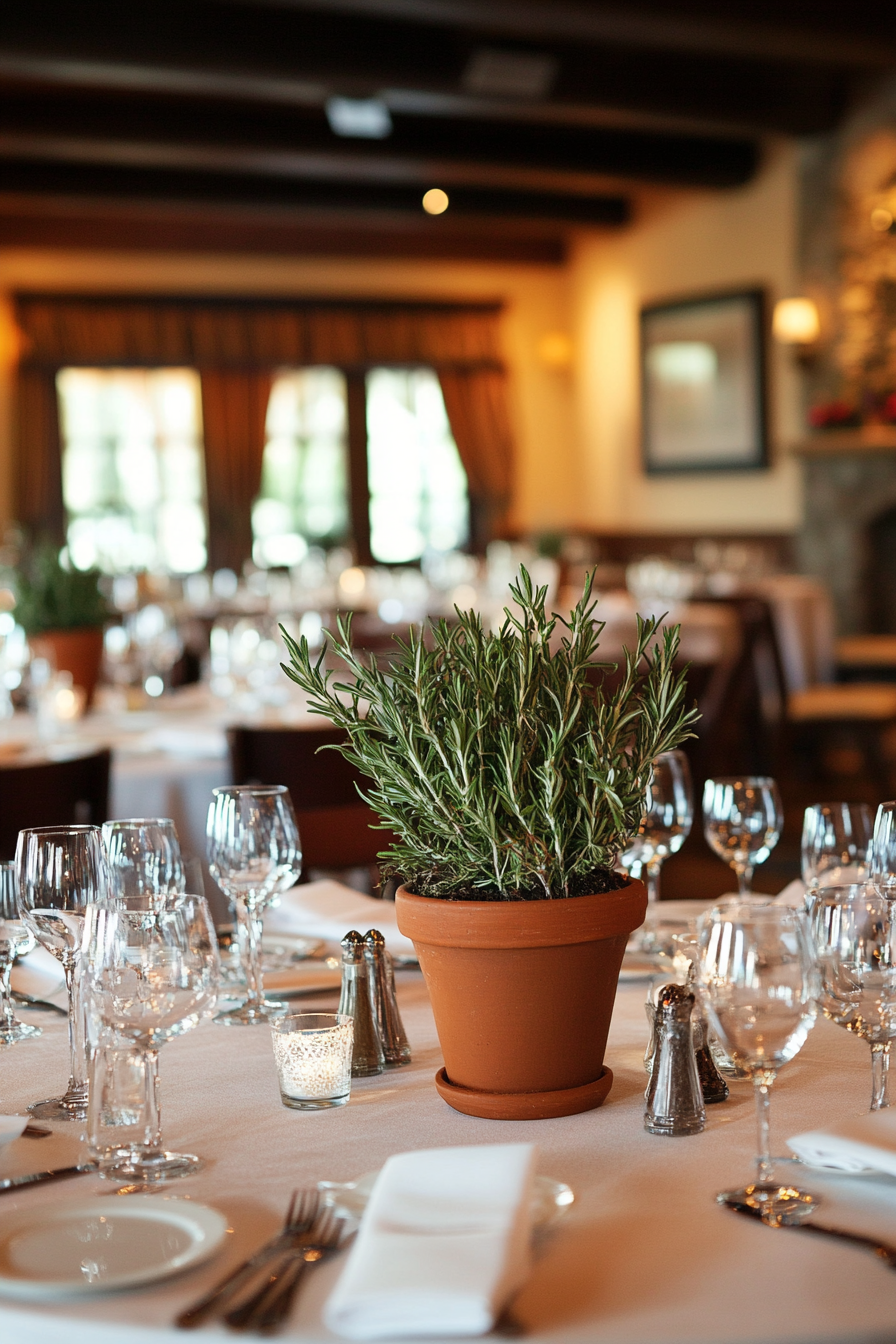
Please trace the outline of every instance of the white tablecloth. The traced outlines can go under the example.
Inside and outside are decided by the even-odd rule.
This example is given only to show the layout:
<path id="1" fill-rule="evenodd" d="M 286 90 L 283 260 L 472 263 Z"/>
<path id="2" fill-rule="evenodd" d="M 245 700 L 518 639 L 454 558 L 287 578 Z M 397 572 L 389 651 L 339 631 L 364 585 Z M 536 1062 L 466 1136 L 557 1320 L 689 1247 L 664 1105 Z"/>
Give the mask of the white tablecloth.
<path id="1" fill-rule="evenodd" d="M 539 1145 L 538 1171 L 572 1184 L 577 1199 L 568 1217 L 539 1244 L 534 1274 L 513 1308 L 531 1340 L 615 1344 L 706 1344 L 787 1341 L 816 1344 L 893 1340 L 896 1335 L 896 1276 L 868 1253 L 794 1231 L 773 1231 L 716 1206 L 714 1193 L 751 1177 L 755 1138 L 750 1085 L 738 1085 L 727 1103 L 709 1108 L 706 1133 L 674 1140 L 646 1135 L 643 1127 L 644 986 L 621 986 L 607 1056 L 616 1080 L 603 1108 L 583 1115 L 542 1122 L 489 1122 L 459 1115 L 438 1098 L 432 1080 L 441 1058 L 420 974 L 401 973 L 398 990 L 414 1054 L 412 1067 L 357 1082 L 346 1108 L 306 1115 L 281 1106 L 267 1030 L 225 1029 L 210 1024 L 164 1047 L 161 1065 L 165 1141 L 209 1158 L 205 1173 L 171 1187 L 171 1193 L 215 1205 L 227 1215 L 234 1234 L 216 1260 L 184 1277 L 138 1291 L 40 1310 L 0 1302 L 0 1339 L 10 1344 L 167 1344 L 185 1337 L 170 1326 L 175 1314 L 276 1229 L 293 1186 L 323 1178 L 343 1181 L 377 1168 L 391 1152 L 440 1145 L 532 1140 Z M 823 1020 L 776 1083 L 772 1103 L 773 1144 L 783 1152 L 785 1137 L 865 1110 L 870 1089 L 869 1050 L 864 1044 Z M 819 1218 L 896 1240 L 896 1179 L 830 1177 L 804 1170 L 802 1183 L 826 1196 Z M 2 1110 L 11 1111 L 62 1086 L 66 1073 L 65 1026 L 41 1018 L 46 1035 L 0 1055 Z M 320 1308 L 339 1271 L 338 1259 L 309 1274 L 286 1337 L 318 1342 L 332 1338 L 320 1323 Z M 48 1140 L 19 1140 L 0 1151 L 0 1176 L 73 1160 L 78 1140 L 67 1132 Z M 106 1188 L 98 1177 L 0 1195 L 0 1213 L 94 1197 Z M 233 1338 L 213 1325 L 203 1337 Z"/>

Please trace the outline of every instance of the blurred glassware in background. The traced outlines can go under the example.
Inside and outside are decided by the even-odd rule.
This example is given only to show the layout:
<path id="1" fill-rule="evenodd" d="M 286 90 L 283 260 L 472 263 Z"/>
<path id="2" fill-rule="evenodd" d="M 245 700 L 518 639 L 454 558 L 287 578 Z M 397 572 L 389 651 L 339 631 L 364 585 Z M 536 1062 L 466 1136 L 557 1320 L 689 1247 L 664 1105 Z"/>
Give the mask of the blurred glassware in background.
<path id="1" fill-rule="evenodd" d="M 174 612 L 170 607 L 155 603 L 151 603 L 142 607 L 128 617 L 126 622 L 131 644 L 136 654 L 142 684 L 146 694 L 154 698 L 162 694 L 170 685 L 171 672 L 183 653 L 183 643 L 178 630 Z"/>
<path id="2" fill-rule="evenodd" d="M 650 903 L 659 901 L 661 867 L 665 860 L 681 848 L 691 831 L 694 813 L 693 793 L 690 770 L 686 755 L 680 749 L 661 754 L 654 762 L 646 792 L 644 815 L 637 835 L 620 858 L 620 865 L 635 878 L 645 877 Z"/>
<path id="3" fill-rule="evenodd" d="M 891 1042 L 896 1036 L 896 945 L 891 904 L 869 883 L 862 882 L 848 885 L 821 886 L 812 893 L 811 920 L 821 978 L 819 1005 L 827 1018 L 869 1043 L 871 1050 L 872 1076 L 871 1111 L 889 1108 L 888 1075 Z"/>
<path id="4" fill-rule="evenodd" d="M 754 867 L 766 861 L 778 841 L 783 825 L 783 808 L 778 787 L 774 779 L 767 777 L 738 776 L 720 777 L 706 780 L 703 798 L 704 833 L 710 848 L 733 869 L 737 876 L 739 892 L 742 897 L 750 896 Z"/>
<path id="5" fill-rule="evenodd" d="M 870 807 L 863 803 L 834 802 L 817 804 L 805 809 L 801 846 L 801 874 L 808 891 L 820 886 L 829 887 L 842 886 L 866 880 L 869 875 L 870 853 L 873 829 Z"/>
<path id="6" fill-rule="evenodd" d="M 870 879 L 879 893 L 888 899 L 896 899 L 896 802 L 885 802 L 878 807 L 874 825 L 871 848 L 870 867 Z"/>
<path id="7" fill-rule="evenodd" d="M 10 977 L 14 960 L 33 950 L 35 943 L 34 935 L 24 922 L 18 903 L 18 884 L 15 860 L 0 863 L 0 1045 L 9 1046 L 22 1040 L 41 1035 L 41 1029 L 24 1023 L 16 1018 L 11 995 Z"/>

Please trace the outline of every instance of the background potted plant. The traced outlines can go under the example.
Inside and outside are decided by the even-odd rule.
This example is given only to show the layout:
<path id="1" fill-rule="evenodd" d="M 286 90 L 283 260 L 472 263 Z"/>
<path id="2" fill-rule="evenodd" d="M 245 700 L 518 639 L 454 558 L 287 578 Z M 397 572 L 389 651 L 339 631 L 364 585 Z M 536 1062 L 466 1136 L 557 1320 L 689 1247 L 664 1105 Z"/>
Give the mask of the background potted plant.
<path id="1" fill-rule="evenodd" d="M 365 665 L 352 650 L 350 619 L 338 618 L 334 647 L 352 679 L 338 682 L 323 666 L 327 647 L 313 663 L 307 642 L 285 637 L 292 665 L 283 669 L 309 695 L 309 707 L 345 730 L 348 741 L 339 750 L 373 781 L 365 798 L 398 840 L 381 856 L 385 871 L 404 879 L 396 897 L 399 926 L 415 943 L 432 1002 L 446 1066 L 435 1076 L 439 1093 L 456 1109 L 491 1118 L 516 1119 L 572 1114 L 601 1104 L 613 1080 L 604 1053 L 622 957 L 629 934 L 644 921 L 646 898 L 643 886 L 612 871 L 616 856 L 639 826 L 652 759 L 685 740 L 697 712 L 684 707 L 684 673 L 675 672 L 678 627 L 657 637 L 657 621 L 639 619 L 637 645 L 621 670 L 595 661 L 602 624 L 595 621 L 590 578 L 568 621 L 545 612 L 546 589 L 535 590 L 523 568 L 500 631 L 486 632 L 473 611 L 433 626 L 428 643 L 414 630 L 386 666 Z"/>
<path id="2" fill-rule="evenodd" d="M 95 570 L 79 570 L 63 562 L 57 549 L 49 544 L 40 544 L 23 557 L 15 573 L 14 584 L 16 597 L 15 618 L 25 630 L 34 655 L 48 659 L 58 670 L 71 672 L 74 685 L 84 687 L 90 704 L 98 678 L 103 650 L 103 626 L 108 614 L 107 602 L 100 589 L 100 573 Z"/>

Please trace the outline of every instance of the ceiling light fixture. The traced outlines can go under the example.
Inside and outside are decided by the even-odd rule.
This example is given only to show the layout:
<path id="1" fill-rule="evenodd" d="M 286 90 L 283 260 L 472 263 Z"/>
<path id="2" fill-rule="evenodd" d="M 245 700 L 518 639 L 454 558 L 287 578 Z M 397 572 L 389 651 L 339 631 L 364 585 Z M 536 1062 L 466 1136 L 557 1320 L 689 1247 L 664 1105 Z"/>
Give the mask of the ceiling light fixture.
<path id="1" fill-rule="evenodd" d="M 439 188 L 432 188 L 425 193 L 422 199 L 423 208 L 429 215 L 439 215 L 444 213 L 447 209 L 449 205 L 449 198 L 446 192 Z"/>
<path id="2" fill-rule="evenodd" d="M 384 139 L 391 134 L 393 127 L 390 113 L 386 104 L 379 98 L 360 99 L 335 96 L 327 99 L 325 106 L 326 115 L 331 129 L 337 135 L 350 138 Z"/>

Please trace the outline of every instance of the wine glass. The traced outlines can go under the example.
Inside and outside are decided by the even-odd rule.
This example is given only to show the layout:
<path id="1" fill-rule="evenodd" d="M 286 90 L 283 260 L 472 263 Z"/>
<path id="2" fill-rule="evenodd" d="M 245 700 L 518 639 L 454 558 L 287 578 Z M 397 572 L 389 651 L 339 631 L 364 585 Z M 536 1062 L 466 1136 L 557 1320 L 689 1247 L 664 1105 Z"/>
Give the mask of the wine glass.
<path id="1" fill-rule="evenodd" d="M 879 806 L 876 815 L 871 846 L 870 867 L 870 879 L 880 894 L 891 900 L 896 898 L 896 802 L 885 802 Z"/>
<path id="2" fill-rule="evenodd" d="M 71 1073 L 67 1090 L 62 1097 L 35 1103 L 28 1108 L 37 1119 L 83 1121 L 87 1116 L 87 1090 L 84 1013 L 80 990 L 81 943 L 85 909 L 89 903 L 102 903 L 106 899 L 109 881 L 100 828 L 83 825 L 26 829 L 19 833 L 16 860 L 19 890 L 18 905 L 25 923 L 39 942 L 61 962 L 68 992 Z"/>
<path id="3" fill-rule="evenodd" d="M 693 821 L 693 794 L 689 765 L 685 752 L 673 750 L 661 754 L 653 761 L 645 798 L 645 810 L 638 833 L 620 859 L 621 865 L 635 877 L 645 874 L 649 903 L 659 901 L 660 870 L 665 859 L 679 850 L 690 833 Z"/>
<path id="4" fill-rule="evenodd" d="M 871 1048 L 872 1076 L 871 1111 L 889 1107 L 888 1074 L 891 1039 L 896 1038 L 896 934 L 891 916 L 892 905 L 869 882 L 821 888 L 814 893 L 811 919 L 821 978 L 819 1005 L 827 1018 L 868 1042 Z"/>
<path id="5" fill-rule="evenodd" d="M 727 1054 L 752 1077 L 757 1105 L 758 1135 L 757 1180 L 741 1191 L 719 1195 L 720 1203 L 729 1197 L 759 1209 L 764 1220 L 774 1223 L 795 1218 L 812 1207 L 812 1197 L 797 1189 L 776 1184 L 769 1142 L 769 1091 L 780 1067 L 791 1060 L 802 1046 L 815 1020 L 818 981 L 808 916 L 803 910 L 736 900 L 715 907 L 699 920 L 700 956 L 697 983 L 710 1025 Z"/>
<path id="6" fill-rule="evenodd" d="M 224 1024 L 251 1025 L 267 1022 L 286 1013 L 285 1003 L 264 1000 L 260 957 L 263 909 L 296 882 L 301 873 L 302 859 L 298 827 L 287 787 L 279 786 L 233 786 L 214 789 L 207 822 L 208 861 L 212 876 L 235 906 L 242 965 L 247 988 L 247 1001 L 232 1010 L 218 1014 L 214 1021 Z"/>
<path id="7" fill-rule="evenodd" d="M 16 1016 L 11 995 L 10 977 L 15 958 L 30 951 L 35 945 L 34 937 L 23 921 L 18 905 L 18 887 L 15 861 L 0 862 L 0 1045 L 11 1045 L 25 1039 L 42 1035 L 41 1028 L 21 1022 Z"/>
<path id="8" fill-rule="evenodd" d="M 139 901 L 150 894 L 162 899 L 169 894 L 182 893 L 186 890 L 185 872 L 175 825 L 170 818 L 133 818 L 105 822 L 102 828 L 103 839 L 106 847 L 110 872 L 112 898 L 126 902 Z"/>
<path id="9" fill-rule="evenodd" d="M 84 933 L 86 995 L 91 1036 L 99 1049 L 105 1035 L 127 1042 L 143 1058 L 146 1086 L 145 1142 L 105 1167 L 103 1173 L 117 1179 L 146 1184 L 195 1173 L 204 1165 L 196 1155 L 165 1152 L 162 1148 L 158 1080 L 158 1051 L 165 1042 L 192 1029 L 214 1011 L 220 972 L 217 944 L 207 904 L 203 897 L 174 894 L 161 908 L 157 902 L 147 903 L 143 909 L 91 905 Z"/>
<path id="10" fill-rule="evenodd" d="M 731 776 L 706 780 L 703 798 L 704 833 L 709 845 L 736 872 L 740 897 L 750 896 L 754 868 L 765 861 L 778 842 L 783 825 L 783 808 L 777 784 L 771 777 Z"/>
<path id="11" fill-rule="evenodd" d="M 818 804 L 805 808 L 801 848 L 802 879 L 808 891 L 820 886 L 833 887 L 864 881 L 868 876 L 872 835 L 872 821 L 869 806 L 863 803 L 834 802 Z"/>

